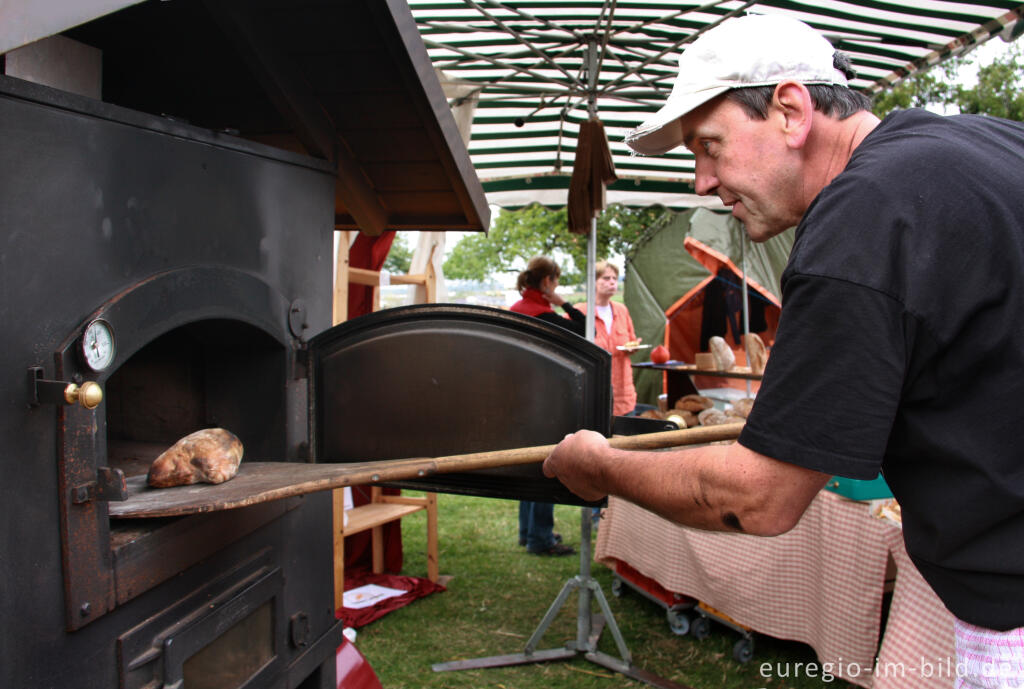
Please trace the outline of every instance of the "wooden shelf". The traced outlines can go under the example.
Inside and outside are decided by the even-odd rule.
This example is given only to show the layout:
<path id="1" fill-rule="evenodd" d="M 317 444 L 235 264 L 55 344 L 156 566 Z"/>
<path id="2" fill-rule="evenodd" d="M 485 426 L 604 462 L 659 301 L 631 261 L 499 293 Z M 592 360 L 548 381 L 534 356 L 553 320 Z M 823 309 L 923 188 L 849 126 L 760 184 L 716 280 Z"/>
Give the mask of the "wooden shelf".
<path id="1" fill-rule="evenodd" d="M 735 366 L 726 371 L 720 371 L 716 369 L 698 369 L 695 364 L 689 364 L 674 362 L 667 362 L 663 364 L 658 364 L 650 362 L 632 363 L 633 368 L 649 369 L 681 372 L 686 374 L 752 380 L 762 380 L 762 375 L 754 372 L 747 366 Z"/>
<path id="2" fill-rule="evenodd" d="M 335 610 L 343 607 L 344 581 L 344 540 L 346 536 L 372 530 L 372 571 L 380 574 L 383 570 L 384 550 L 383 525 L 420 511 L 426 511 L 427 551 L 427 578 L 436 583 L 439 578 L 438 555 L 438 537 L 437 496 L 433 493 L 426 493 L 424 497 L 417 497 L 384 495 L 381 487 L 373 486 L 370 490 L 370 503 L 344 510 L 343 489 L 333 490 Z"/>
<path id="3" fill-rule="evenodd" d="M 425 505 L 415 505 L 376 503 L 371 503 L 350 509 L 346 512 L 348 519 L 344 527 L 344 535 L 352 535 L 379 526 L 403 517 L 426 509 Z"/>

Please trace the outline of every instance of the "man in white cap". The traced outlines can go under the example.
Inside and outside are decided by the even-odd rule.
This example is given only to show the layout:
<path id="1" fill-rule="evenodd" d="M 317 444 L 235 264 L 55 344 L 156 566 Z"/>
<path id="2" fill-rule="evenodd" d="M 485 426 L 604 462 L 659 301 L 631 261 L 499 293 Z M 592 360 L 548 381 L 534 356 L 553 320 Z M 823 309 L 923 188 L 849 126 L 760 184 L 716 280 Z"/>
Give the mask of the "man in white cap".
<path id="1" fill-rule="evenodd" d="M 918 110 L 899 111 L 879 122 L 865 97 L 848 87 L 849 61 L 806 24 L 781 16 L 751 16 L 723 21 L 684 50 L 676 84 L 664 107 L 626 139 L 640 153 L 659 154 L 683 144 L 694 154 L 696 192 L 717 195 L 757 242 L 797 225 L 794 246 L 783 279 L 783 312 L 757 400 L 737 443 L 660 452 L 613 451 L 602 436 L 585 430 L 567 437 L 546 460 L 544 470 L 587 499 L 615 494 L 684 525 L 770 536 L 790 530 L 831 475 L 870 480 L 881 471 L 901 506 L 907 549 L 921 573 L 957 618 L 958 687 L 1024 687 L 1024 454 L 1015 435 L 1024 422 L 1024 166 L 1024 125 L 981 116 L 944 117 Z"/>

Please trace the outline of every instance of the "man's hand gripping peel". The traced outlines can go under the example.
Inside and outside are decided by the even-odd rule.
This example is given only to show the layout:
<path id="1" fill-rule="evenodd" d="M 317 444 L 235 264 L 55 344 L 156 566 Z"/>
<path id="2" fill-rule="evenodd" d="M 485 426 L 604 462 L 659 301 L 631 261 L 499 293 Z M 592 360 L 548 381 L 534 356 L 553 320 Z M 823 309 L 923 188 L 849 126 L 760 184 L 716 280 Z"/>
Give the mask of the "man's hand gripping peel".
<path id="1" fill-rule="evenodd" d="M 607 495 L 607 489 L 603 487 L 605 480 L 605 465 L 610 455 L 610 447 L 605 437 L 594 431 L 582 430 L 566 436 L 545 460 L 543 466 L 543 472 L 545 476 L 558 478 L 570 491 L 587 501 L 596 501 Z"/>

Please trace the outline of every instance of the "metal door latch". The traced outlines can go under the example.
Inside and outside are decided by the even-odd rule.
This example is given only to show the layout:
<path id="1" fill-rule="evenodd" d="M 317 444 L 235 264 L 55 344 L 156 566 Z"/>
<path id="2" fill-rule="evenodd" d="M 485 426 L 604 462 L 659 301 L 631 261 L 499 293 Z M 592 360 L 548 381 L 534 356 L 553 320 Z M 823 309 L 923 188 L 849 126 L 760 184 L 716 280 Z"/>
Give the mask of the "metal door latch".
<path id="1" fill-rule="evenodd" d="M 39 367 L 30 367 L 28 371 L 29 383 L 29 405 L 34 406 L 45 403 L 72 405 L 77 403 L 86 409 L 94 409 L 103 401 L 103 390 L 98 383 L 91 381 L 79 382 L 57 381 L 43 379 L 43 369 Z"/>

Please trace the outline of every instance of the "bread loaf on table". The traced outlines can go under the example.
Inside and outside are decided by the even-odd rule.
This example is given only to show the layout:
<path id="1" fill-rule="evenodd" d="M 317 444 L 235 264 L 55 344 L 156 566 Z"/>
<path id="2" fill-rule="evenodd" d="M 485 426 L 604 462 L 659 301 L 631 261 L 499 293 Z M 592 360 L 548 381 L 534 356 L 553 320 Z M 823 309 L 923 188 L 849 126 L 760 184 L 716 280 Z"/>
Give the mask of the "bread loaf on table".
<path id="1" fill-rule="evenodd" d="M 766 365 L 767 357 L 767 349 L 762 339 L 755 333 L 748 333 L 743 337 L 746 354 L 749 366 L 754 374 L 763 374 Z"/>
<path id="2" fill-rule="evenodd" d="M 148 486 L 160 488 L 193 484 L 203 482 L 217 484 L 228 480 L 236 475 L 243 453 L 243 446 L 240 440 L 231 432 L 221 428 L 213 428 L 198 431 L 183 437 L 154 460 L 147 477 Z"/>
<path id="3" fill-rule="evenodd" d="M 709 339 L 709 347 L 714 359 L 716 370 L 723 372 L 728 371 L 735 366 L 735 355 L 733 351 L 722 337 L 718 336 L 714 336 Z"/>

